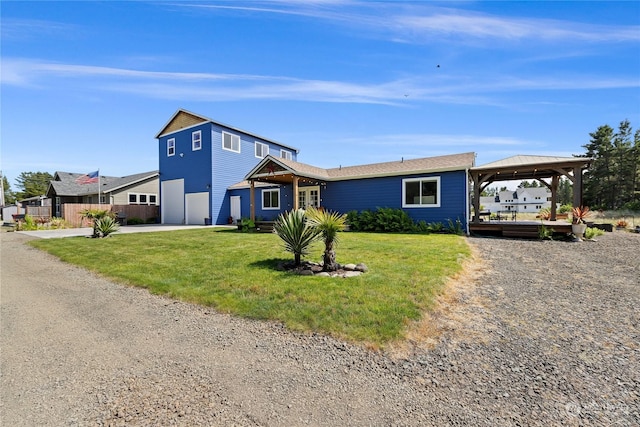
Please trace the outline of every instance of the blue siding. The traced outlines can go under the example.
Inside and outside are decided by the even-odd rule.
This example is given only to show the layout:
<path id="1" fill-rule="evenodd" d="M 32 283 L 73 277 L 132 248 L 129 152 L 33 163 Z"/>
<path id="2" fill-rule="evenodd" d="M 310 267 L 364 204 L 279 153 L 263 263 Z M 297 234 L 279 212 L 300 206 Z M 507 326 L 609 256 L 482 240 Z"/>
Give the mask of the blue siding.
<path id="1" fill-rule="evenodd" d="M 227 190 L 228 187 L 243 180 L 246 174 L 263 159 L 255 157 L 255 141 L 268 145 L 270 153 L 274 156 L 279 156 L 281 147 L 292 152 L 292 158 L 296 160 L 296 152 L 264 140 L 216 125 L 211 124 L 212 156 L 213 173 L 212 178 L 212 202 L 211 211 L 214 224 L 226 224 L 230 211 L 230 195 Z M 240 136 L 240 153 L 229 151 L 222 148 L 222 131 Z M 265 219 L 277 214 L 269 210 L 259 215 L 258 211 L 261 206 L 259 198 L 261 194 L 258 188 L 256 192 L 256 216 L 261 215 Z M 246 196 L 241 198 L 241 207 L 243 216 L 249 217 L 248 198 L 249 190 L 247 190 Z M 245 198 L 247 206 L 245 211 Z M 280 199 L 284 199 L 282 193 Z M 232 195 L 242 195 L 234 193 Z"/>
<path id="2" fill-rule="evenodd" d="M 177 179 L 184 179 L 184 186 L 185 193 L 189 193 L 206 192 L 211 185 L 211 140 L 208 123 L 200 125 L 159 138 L 159 160 L 160 182 Z M 201 131 L 202 140 L 202 146 L 200 150 L 192 151 L 192 133 L 199 130 Z M 175 139 L 175 155 L 169 157 L 167 154 L 167 141 L 172 138 Z M 160 194 L 160 203 L 162 204 L 162 194 Z"/>
<path id="3" fill-rule="evenodd" d="M 437 174 L 426 174 L 375 178 L 329 182 L 321 186 L 321 205 L 326 209 L 344 213 L 354 210 L 360 211 L 369 209 L 374 210 L 379 207 L 402 208 L 402 180 L 407 178 L 422 177 L 440 177 L 441 192 L 441 200 L 440 207 L 418 208 L 403 208 L 414 221 L 439 222 L 446 224 L 449 219 L 454 220 L 459 219 L 466 227 L 466 203 L 467 179 L 464 171 L 456 171 Z M 275 219 L 279 213 L 293 208 L 292 185 L 281 186 L 281 211 L 261 211 L 261 187 L 256 189 L 256 217 L 266 220 Z M 231 195 L 241 196 L 241 208 L 243 217 L 250 217 L 250 189 L 231 190 Z"/>
<path id="4" fill-rule="evenodd" d="M 465 171 L 456 171 L 434 174 L 425 174 L 340 181 L 328 182 L 326 186 L 321 188 L 321 205 L 327 209 L 344 213 L 354 210 L 360 211 L 368 209 L 374 210 L 378 207 L 402 208 L 402 180 L 407 178 L 422 177 L 440 177 L 441 193 L 440 207 L 403 208 L 414 221 L 439 222 L 446 223 L 448 219 L 454 220 L 459 219 L 466 225 L 466 203 L 467 179 Z"/>
<path id="5" fill-rule="evenodd" d="M 275 220 L 280 213 L 293 209 L 293 194 L 292 185 L 284 185 L 279 187 L 280 189 L 280 210 L 262 210 L 262 190 L 268 188 L 278 188 L 277 186 L 269 187 L 259 187 L 255 189 L 255 197 L 256 209 L 255 211 L 256 219 L 267 220 Z M 241 211 L 242 217 L 250 218 L 250 190 L 248 189 L 234 189 L 229 192 L 229 196 L 241 196 Z"/>

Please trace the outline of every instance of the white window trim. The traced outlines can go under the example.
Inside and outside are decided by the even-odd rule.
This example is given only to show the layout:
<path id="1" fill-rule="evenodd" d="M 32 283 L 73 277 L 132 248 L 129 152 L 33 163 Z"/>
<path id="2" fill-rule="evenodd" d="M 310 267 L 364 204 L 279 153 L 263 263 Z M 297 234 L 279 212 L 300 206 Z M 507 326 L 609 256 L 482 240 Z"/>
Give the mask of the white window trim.
<path id="1" fill-rule="evenodd" d="M 287 150 L 281 149 L 280 152 L 280 157 L 283 158 L 290 160 L 292 160 L 292 152 Z"/>
<path id="2" fill-rule="evenodd" d="M 230 151 L 236 153 L 240 153 L 241 151 L 241 140 L 239 135 L 236 135 L 228 132 L 222 131 L 222 149 L 228 151 Z M 225 135 L 230 135 L 231 137 L 231 148 L 226 148 L 224 142 L 225 138 Z M 233 142 L 234 138 L 237 138 L 238 142 L 238 149 L 236 150 L 233 149 Z"/>
<path id="3" fill-rule="evenodd" d="M 269 153 L 269 146 L 266 144 L 262 143 L 258 141 L 255 141 L 255 148 L 254 152 L 256 158 L 262 158 L 266 157 Z M 262 155 L 258 155 L 258 148 L 261 147 L 260 152 L 261 150 Z"/>
<path id="4" fill-rule="evenodd" d="M 167 155 L 168 157 L 173 156 L 175 156 L 176 149 L 175 144 L 175 138 L 171 138 L 167 140 Z"/>
<path id="5" fill-rule="evenodd" d="M 261 198 L 262 210 L 280 210 L 280 204 L 281 206 L 280 199 L 280 189 L 278 188 L 273 188 L 271 189 L 263 189 L 261 193 Z M 274 192 L 277 192 L 278 196 L 278 206 L 276 207 L 265 207 L 264 204 L 264 194 L 268 192 L 270 193 Z"/>
<path id="6" fill-rule="evenodd" d="M 202 132 L 203 131 L 200 130 L 192 132 L 192 151 L 194 151 L 201 150 L 202 146 Z M 198 143 L 197 147 L 196 143 Z"/>
<path id="7" fill-rule="evenodd" d="M 440 207 L 442 195 L 441 190 L 441 181 L 439 175 L 434 177 L 430 177 L 408 178 L 402 180 L 402 208 L 436 208 Z M 406 183 L 411 182 L 420 182 L 422 181 L 435 181 L 437 186 L 437 203 L 431 204 L 406 204 Z"/>
<path id="8" fill-rule="evenodd" d="M 127 204 L 132 205 L 142 205 L 157 206 L 158 204 L 158 197 L 157 193 L 146 193 L 128 192 L 127 195 Z M 146 196 L 147 200 L 148 201 L 144 203 L 140 203 L 140 197 L 141 195 Z M 150 199 L 151 196 L 155 196 L 156 200 L 156 202 L 151 204 Z M 134 195 L 136 199 L 136 201 L 131 203 L 130 198 L 133 194 Z"/>

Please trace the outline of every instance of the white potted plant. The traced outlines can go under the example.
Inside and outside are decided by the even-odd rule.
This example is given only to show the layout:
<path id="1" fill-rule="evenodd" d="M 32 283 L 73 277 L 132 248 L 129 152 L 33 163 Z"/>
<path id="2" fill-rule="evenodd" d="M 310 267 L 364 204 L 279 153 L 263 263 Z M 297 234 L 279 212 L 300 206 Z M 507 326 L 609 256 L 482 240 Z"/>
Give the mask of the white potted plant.
<path id="1" fill-rule="evenodd" d="M 572 231 L 576 238 L 581 239 L 584 235 L 587 225 L 585 220 L 592 215 L 589 207 L 581 206 L 572 208 Z"/>

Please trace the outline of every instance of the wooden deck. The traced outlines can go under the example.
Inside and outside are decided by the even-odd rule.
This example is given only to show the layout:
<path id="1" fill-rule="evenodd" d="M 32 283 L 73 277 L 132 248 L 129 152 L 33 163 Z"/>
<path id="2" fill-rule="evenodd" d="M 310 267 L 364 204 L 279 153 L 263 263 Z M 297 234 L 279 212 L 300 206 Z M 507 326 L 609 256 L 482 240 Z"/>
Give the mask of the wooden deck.
<path id="1" fill-rule="evenodd" d="M 469 227 L 471 234 L 500 236 L 505 237 L 532 238 L 538 238 L 541 224 L 548 228 L 553 229 L 554 233 L 561 234 L 571 233 L 571 224 L 563 220 L 559 221 L 506 221 L 491 221 L 473 222 L 469 223 Z"/>

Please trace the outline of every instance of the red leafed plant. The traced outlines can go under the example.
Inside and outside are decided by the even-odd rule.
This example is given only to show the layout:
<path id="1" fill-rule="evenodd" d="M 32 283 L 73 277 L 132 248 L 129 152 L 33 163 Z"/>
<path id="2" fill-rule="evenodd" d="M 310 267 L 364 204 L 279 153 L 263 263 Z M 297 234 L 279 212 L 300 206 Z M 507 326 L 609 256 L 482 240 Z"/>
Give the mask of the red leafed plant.
<path id="1" fill-rule="evenodd" d="M 589 207 L 584 206 L 581 206 L 577 207 L 573 207 L 572 210 L 572 222 L 573 224 L 577 224 L 586 223 L 585 219 L 589 218 L 590 217 L 592 213 L 589 208 Z"/>

